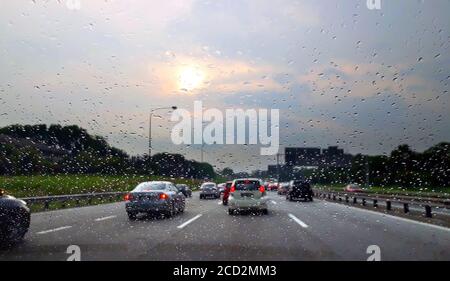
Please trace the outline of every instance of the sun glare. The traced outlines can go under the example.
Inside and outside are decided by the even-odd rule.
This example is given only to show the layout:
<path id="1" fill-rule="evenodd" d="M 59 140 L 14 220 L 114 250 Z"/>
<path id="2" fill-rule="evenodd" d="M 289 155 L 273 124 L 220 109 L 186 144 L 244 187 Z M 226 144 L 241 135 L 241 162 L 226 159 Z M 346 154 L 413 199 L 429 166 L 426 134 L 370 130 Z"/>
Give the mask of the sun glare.
<path id="1" fill-rule="evenodd" d="M 183 90 L 184 91 L 189 91 L 200 88 L 203 81 L 205 77 L 204 73 L 198 68 L 191 66 L 187 66 L 180 69 L 178 77 L 178 83 L 179 89 Z"/>

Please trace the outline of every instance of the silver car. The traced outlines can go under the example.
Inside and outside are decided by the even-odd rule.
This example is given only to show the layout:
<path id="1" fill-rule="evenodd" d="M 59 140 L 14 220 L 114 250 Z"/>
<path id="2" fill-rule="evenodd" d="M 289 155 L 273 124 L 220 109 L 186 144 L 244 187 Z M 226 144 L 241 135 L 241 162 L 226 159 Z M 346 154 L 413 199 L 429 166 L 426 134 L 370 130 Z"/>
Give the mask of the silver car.
<path id="1" fill-rule="evenodd" d="M 218 188 L 217 187 L 216 183 L 212 182 L 206 182 L 202 184 L 200 188 L 200 196 L 199 194 L 200 199 L 211 198 L 220 198 L 220 192 Z"/>
<path id="2" fill-rule="evenodd" d="M 126 205 L 125 206 L 129 219 L 134 220 L 139 213 L 160 214 L 164 215 L 166 217 L 170 217 L 174 215 L 178 212 L 183 212 L 185 208 L 185 196 L 176 187 L 172 182 L 164 181 L 152 181 L 139 184 L 136 188 L 125 196 Z"/>
<path id="3" fill-rule="evenodd" d="M 218 191 L 219 189 L 219 194 L 222 195 L 225 191 L 225 189 L 226 183 L 221 183 L 217 185 Z"/>
<path id="4" fill-rule="evenodd" d="M 264 214 L 268 214 L 268 205 L 267 203 L 268 199 L 265 188 L 259 179 L 235 179 L 232 184 L 228 201 L 228 211 L 231 216 L 237 211 L 245 211 L 247 210 L 260 211 Z"/>

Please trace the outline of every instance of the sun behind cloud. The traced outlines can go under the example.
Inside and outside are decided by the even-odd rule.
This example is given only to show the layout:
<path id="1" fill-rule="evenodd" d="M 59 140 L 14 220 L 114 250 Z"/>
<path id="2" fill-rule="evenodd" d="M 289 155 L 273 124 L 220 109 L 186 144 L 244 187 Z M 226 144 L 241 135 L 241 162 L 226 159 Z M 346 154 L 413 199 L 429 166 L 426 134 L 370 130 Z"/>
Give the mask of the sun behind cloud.
<path id="1" fill-rule="evenodd" d="M 272 91 L 281 92 L 285 92 L 287 88 L 278 81 L 274 79 L 272 74 L 279 74 L 286 73 L 287 69 L 278 65 L 268 64 L 258 64 L 243 60 L 237 60 L 225 59 L 209 56 L 205 58 L 201 57 L 187 56 L 180 54 L 171 54 L 169 60 L 150 63 L 148 63 L 148 70 L 151 78 L 159 88 L 156 92 L 163 95 L 170 94 L 192 95 L 201 94 L 216 94 L 237 93 L 241 92 L 250 93 L 260 93 Z"/>
<path id="2" fill-rule="evenodd" d="M 181 66 L 177 74 L 177 76 L 178 88 L 183 91 L 190 91 L 201 88 L 202 84 L 205 79 L 205 73 L 197 66 L 193 66 L 190 65 L 186 66 Z"/>

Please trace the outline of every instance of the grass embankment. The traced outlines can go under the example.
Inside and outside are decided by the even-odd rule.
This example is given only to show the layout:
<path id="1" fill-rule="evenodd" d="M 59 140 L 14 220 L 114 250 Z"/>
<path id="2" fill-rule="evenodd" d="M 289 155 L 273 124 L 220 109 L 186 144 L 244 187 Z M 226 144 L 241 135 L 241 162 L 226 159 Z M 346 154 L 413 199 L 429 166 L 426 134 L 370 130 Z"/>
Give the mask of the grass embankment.
<path id="1" fill-rule="evenodd" d="M 154 176 L 113 176 L 81 175 L 54 175 L 50 176 L 6 176 L 0 177 L 0 187 L 6 190 L 10 194 L 16 197 L 31 197 L 57 195 L 76 194 L 100 192 L 130 191 L 141 182 L 152 180 L 168 180 L 177 183 L 184 183 L 189 185 L 192 189 L 196 189 L 201 182 L 198 180 L 176 179 Z"/>
<path id="2" fill-rule="evenodd" d="M 450 187 L 435 187 L 437 188 L 429 187 L 425 188 L 423 187 L 419 188 L 415 188 L 409 187 L 407 188 L 395 186 L 382 187 L 376 186 L 365 188 L 367 193 L 381 194 L 394 195 L 415 196 L 420 197 L 429 197 L 450 198 Z M 341 184 L 334 184 L 330 185 L 315 185 L 314 188 L 332 191 L 343 191 L 345 185 Z"/>
<path id="3" fill-rule="evenodd" d="M 192 190 L 196 190 L 202 181 L 198 180 L 182 179 L 177 179 L 155 176 L 119 176 L 75 175 L 53 175 L 51 176 L 4 176 L 0 177 L 0 188 L 4 189 L 9 194 L 19 198 L 59 195 L 78 194 L 98 192 L 123 192 L 130 191 L 136 187 L 136 185 L 142 182 L 152 180 L 167 180 L 176 183 L 183 183 L 189 185 Z M 86 200 L 61 202 L 52 202 L 49 206 L 49 210 L 107 203 L 123 200 L 121 196 L 111 198 L 94 198 L 90 201 Z M 30 204 L 31 211 L 39 211 L 43 210 L 43 204 Z"/>

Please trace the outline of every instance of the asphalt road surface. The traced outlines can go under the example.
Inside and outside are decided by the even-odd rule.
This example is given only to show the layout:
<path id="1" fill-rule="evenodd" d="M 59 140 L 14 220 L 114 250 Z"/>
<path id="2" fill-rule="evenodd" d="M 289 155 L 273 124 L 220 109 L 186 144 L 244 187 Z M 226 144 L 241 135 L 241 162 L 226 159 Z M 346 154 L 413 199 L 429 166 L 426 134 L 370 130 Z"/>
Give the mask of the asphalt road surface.
<path id="1" fill-rule="evenodd" d="M 450 229 L 316 199 L 314 202 L 289 202 L 282 196 L 270 191 L 269 215 L 245 214 L 230 216 L 225 206 L 221 205 L 219 200 L 199 200 L 198 193 L 194 193 L 192 198 L 188 199 L 185 212 L 169 219 L 143 217 L 136 221 L 129 221 L 124 208 L 124 202 L 32 214 L 31 227 L 23 243 L 11 249 L 0 250 L 0 260 L 65 260 L 71 255 L 66 253 L 68 246 L 75 245 L 80 247 L 82 260 L 234 260 L 238 261 L 253 260 L 366 260 L 371 255 L 366 252 L 370 244 L 379 246 L 381 253 L 381 260 L 450 260 Z"/>

